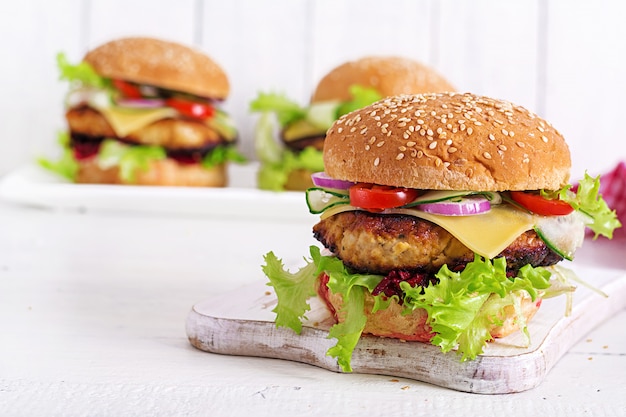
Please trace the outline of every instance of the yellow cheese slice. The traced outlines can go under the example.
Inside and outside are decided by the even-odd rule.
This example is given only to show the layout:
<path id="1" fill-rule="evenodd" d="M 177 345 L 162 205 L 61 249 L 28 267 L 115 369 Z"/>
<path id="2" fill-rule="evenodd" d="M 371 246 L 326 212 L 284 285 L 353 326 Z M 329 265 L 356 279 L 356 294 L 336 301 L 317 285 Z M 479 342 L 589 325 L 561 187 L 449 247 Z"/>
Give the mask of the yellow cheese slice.
<path id="1" fill-rule="evenodd" d="M 146 109 L 131 109 L 112 106 L 110 107 L 101 107 L 97 109 L 107 120 L 116 133 L 118 137 L 124 137 L 133 132 L 159 120 L 170 117 L 175 117 L 178 113 L 172 108 L 166 107 L 162 107 Z"/>
<path id="2" fill-rule="evenodd" d="M 489 212 L 477 215 L 465 216 L 447 216 L 431 214 L 415 209 L 391 209 L 384 212 L 391 214 L 404 214 L 424 219 L 436 224 L 445 229 L 471 250 L 484 257 L 491 259 L 499 254 L 524 232 L 533 228 L 536 223 L 535 216 L 507 205 L 492 206 Z M 348 204 L 330 209 L 323 213 L 322 218 L 345 211 L 358 209 Z"/>

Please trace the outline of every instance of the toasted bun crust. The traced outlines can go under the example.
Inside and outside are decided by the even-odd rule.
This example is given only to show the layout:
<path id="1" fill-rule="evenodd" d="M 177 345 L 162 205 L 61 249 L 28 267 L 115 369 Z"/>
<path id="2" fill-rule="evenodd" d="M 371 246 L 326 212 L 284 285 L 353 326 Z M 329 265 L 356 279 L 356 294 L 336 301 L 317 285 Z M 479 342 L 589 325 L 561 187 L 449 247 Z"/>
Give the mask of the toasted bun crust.
<path id="1" fill-rule="evenodd" d="M 353 61 L 347 62 L 335 68 L 322 78 L 312 96 L 311 102 L 334 100 L 349 100 L 351 97 L 349 89 L 353 84 L 374 88 L 384 97 L 401 94 L 408 94 L 455 91 L 457 90 L 441 75 L 432 68 L 419 62 L 407 58 L 394 56 L 370 56 Z"/>
<path id="2" fill-rule="evenodd" d="M 372 309 L 374 305 L 374 297 L 366 290 L 364 311 L 366 316 L 366 324 L 363 332 L 372 335 L 412 341 L 429 342 L 434 335 L 430 327 L 427 323 L 427 312 L 423 309 L 417 309 L 409 314 L 402 314 L 402 307 L 393 299 L 388 308 L 372 314 Z M 495 338 L 504 337 L 519 330 L 520 326 L 513 306 L 508 306 L 503 310 L 502 325 L 498 326 L 494 324 L 490 331 L 491 336 Z M 338 322 L 344 321 L 341 316 L 342 296 L 328 291 L 319 291 L 319 295 L 326 303 Z M 533 302 L 527 294 L 522 292 L 520 303 L 521 307 L 521 312 L 526 322 L 529 322 L 538 310 L 541 304 L 540 299 Z"/>
<path id="3" fill-rule="evenodd" d="M 152 162 L 148 170 L 137 172 L 135 182 L 129 185 L 156 186 L 180 186 L 203 187 L 223 187 L 227 185 L 227 170 L 224 164 L 218 165 L 210 169 L 204 168 L 197 164 L 189 165 L 182 165 L 171 159 L 166 159 Z M 76 178 L 76 183 L 105 184 L 128 184 L 121 180 L 118 167 L 102 169 L 98 166 L 94 159 L 79 161 L 79 171 Z"/>
<path id="4" fill-rule="evenodd" d="M 210 98 L 223 99 L 228 96 L 230 87 L 228 79 L 221 67 L 208 56 L 199 51 L 177 43 L 151 38 L 137 37 L 114 40 L 97 47 L 86 54 L 84 61 L 90 64 L 98 74 L 108 78 L 116 78 L 144 84 L 148 84 Z"/>
<path id="5" fill-rule="evenodd" d="M 522 107 L 505 101 L 467 93 L 442 93 L 440 94 L 406 95 L 390 97 L 341 117 L 327 132 L 324 148 L 325 171 L 332 177 L 353 181 L 422 189 L 494 191 L 547 189 L 555 191 L 568 183 L 571 164 L 569 149 L 562 135 L 546 121 Z"/>

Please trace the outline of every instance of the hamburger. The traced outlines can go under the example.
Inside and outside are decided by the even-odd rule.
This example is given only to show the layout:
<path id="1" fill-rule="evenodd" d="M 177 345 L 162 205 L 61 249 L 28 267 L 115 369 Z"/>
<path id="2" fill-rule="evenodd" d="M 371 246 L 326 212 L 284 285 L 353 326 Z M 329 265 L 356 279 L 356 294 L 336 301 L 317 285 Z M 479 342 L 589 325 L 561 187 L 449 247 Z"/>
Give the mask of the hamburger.
<path id="1" fill-rule="evenodd" d="M 43 165 L 78 183 L 93 183 L 221 187 L 227 184 L 227 163 L 232 160 L 244 161 L 236 148 L 238 135 L 232 119 L 219 107 L 229 94 L 229 81 L 223 69 L 208 56 L 199 51 L 180 44 L 152 38 L 134 37 L 114 40 L 89 51 L 79 64 L 70 64 L 63 53 L 56 56 L 62 79 L 71 83 L 65 102 L 67 129 L 60 138 L 65 153 L 58 162 L 42 161 Z"/>
<path id="2" fill-rule="evenodd" d="M 402 57 L 390 56 L 369 56 L 357 60 L 344 63 L 333 69 L 320 80 L 312 95 L 308 106 L 302 106 L 281 94 L 269 93 L 261 93 L 251 104 L 251 111 L 263 113 L 257 125 L 255 147 L 261 164 L 258 175 L 259 188 L 273 190 L 305 190 L 312 185 L 310 174 L 324 170 L 322 152 L 326 131 L 339 116 L 372 103 L 384 97 L 404 93 L 421 93 L 454 91 L 454 87 L 441 75 L 432 68 L 414 60 Z M 281 140 L 276 142 L 277 129 Z M 275 126 L 276 120 L 280 126 Z"/>
<path id="3" fill-rule="evenodd" d="M 522 107 L 509 102 L 467 93 L 396 95 L 342 116 L 328 131 L 324 145 L 325 172 L 312 175 L 315 186 L 307 190 L 306 197 L 310 212 L 321 216 L 313 228 L 313 235 L 324 247 L 312 246 L 308 263 L 295 273 L 288 272 L 273 252 L 266 254 L 263 269 L 277 295 L 276 324 L 301 332 L 301 320 L 309 309 L 308 298 L 316 296 L 323 300 L 336 322 L 328 335 L 338 343 L 328 351 L 345 371 L 350 371 L 350 357 L 362 334 L 435 344 L 445 353 L 455 349 L 463 360 L 472 360 L 483 352 L 489 341 L 521 330 L 528 336 L 527 325 L 545 298 L 571 293 L 575 287 L 567 282 L 571 272 L 558 265 L 563 259 L 571 260 L 583 241 L 585 228 L 609 238 L 620 223 L 599 194 L 599 179 L 585 175 L 574 192 L 569 182 L 571 161 L 569 149 L 562 135 L 546 121 Z"/>

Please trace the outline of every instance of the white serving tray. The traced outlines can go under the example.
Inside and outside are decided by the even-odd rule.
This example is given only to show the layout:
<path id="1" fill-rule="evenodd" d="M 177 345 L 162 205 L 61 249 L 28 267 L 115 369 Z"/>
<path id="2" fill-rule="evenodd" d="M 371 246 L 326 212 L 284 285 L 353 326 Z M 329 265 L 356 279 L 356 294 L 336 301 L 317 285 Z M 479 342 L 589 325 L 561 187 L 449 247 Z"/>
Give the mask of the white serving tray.
<path id="1" fill-rule="evenodd" d="M 256 188 L 256 175 L 258 164 L 250 163 L 244 165 L 230 164 L 229 169 L 230 185 L 222 188 L 171 187 L 149 186 L 74 184 L 34 164 L 26 165 L 0 178 L 0 199 L 14 203 L 40 207 L 85 210 L 110 210 L 155 213 L 190 214 L 203 216 L 287 220 L 300 220 L 310 222 L 315 216 L 310 214 L 306 205 L 304 193 L 291 191 L 279 192 L 267 191 Z"/>

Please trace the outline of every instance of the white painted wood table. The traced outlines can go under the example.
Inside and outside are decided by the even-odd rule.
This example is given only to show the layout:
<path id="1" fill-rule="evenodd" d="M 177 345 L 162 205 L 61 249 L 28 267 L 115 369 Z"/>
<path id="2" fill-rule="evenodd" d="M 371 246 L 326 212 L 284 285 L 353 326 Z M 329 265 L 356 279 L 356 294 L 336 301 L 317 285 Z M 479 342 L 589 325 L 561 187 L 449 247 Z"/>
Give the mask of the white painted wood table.
<path id="1" fill-rule="evenodd" d="M 527 416 L 626 415 L 626 311 L 622 310 L 579 339 L 552 369 L 538 387 L 517 394 L 487 395 L 464 393 L 405 378 L 380 375 L 343 374 L 292 361 L 214 354 L 193 348 L 187 339 L 184 323 L 193 305 L 215 294 L 224 294 L 264 279 L 260 269 L 263 254 L 272 249 L 289 267 L 298 267 L 313 241 L 310 228 L 315 220 L 245 217 L 234 218 L 133 212 L 31 208 L 0 202 L 0 416 L 197 416 L 210 415 L 257 416 L 330 415 Z M 626 271 L 626 242 L 588 242 L 575 261 L 588 267 L 601 266 Z"/>

